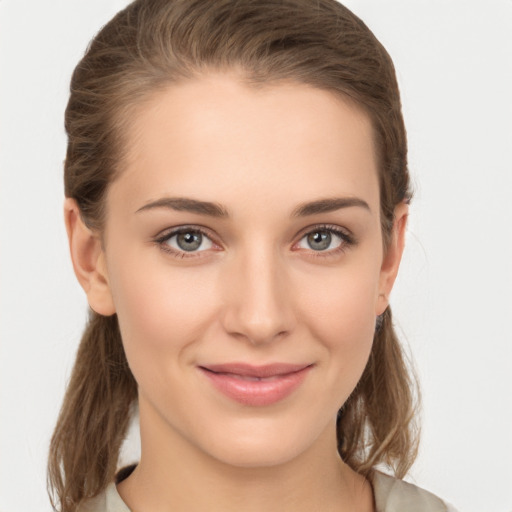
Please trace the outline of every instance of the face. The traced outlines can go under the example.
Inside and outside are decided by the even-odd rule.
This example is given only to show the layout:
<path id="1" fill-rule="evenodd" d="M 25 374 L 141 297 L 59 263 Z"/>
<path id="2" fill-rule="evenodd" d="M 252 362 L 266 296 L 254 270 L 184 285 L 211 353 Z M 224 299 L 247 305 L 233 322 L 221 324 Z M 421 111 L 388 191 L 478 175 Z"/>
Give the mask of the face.
<path id="1" fill-rule="evenodd" d="M 240 466 L 274 465 L 293 459 L 327 436 L 333 438 L 336 413 L 354 389 L 365 367 L 372 345 L 376 316 L 384 311 L 395 267 L 383 257 L 379 210 L 379 191 L 371 124 L 364 113 L 328 92 L 298 84 L 271 85 L 258 89 L 250 88 L 231 75 L 213 75 L 174 86 L 153 96 L 135 115 L 128 133 L 130 153 L 122 172 L 109 188 L 104 243 L 106 276 L 113 309 L 117 313 L 127 358 L 139 387 L 143 454 L 146 438 L 172 439 L 218 460 Z"/>

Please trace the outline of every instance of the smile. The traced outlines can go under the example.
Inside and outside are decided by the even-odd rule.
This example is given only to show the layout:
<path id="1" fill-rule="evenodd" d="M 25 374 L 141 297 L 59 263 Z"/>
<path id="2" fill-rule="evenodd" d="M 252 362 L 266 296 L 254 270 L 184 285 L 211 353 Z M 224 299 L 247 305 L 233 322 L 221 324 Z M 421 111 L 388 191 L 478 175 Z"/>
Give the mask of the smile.
<path id="1" fill-rule="evenodd" d="M 283 363 L 279 363 L 262 366 L 254 366 L 242 363 L 201 366 L 197 367 L 216 389 L 229 398 L 246 406 L 264 406 L 276 403 L 286 398 L 298 388 L 314 365 L 294 365 Z"/>

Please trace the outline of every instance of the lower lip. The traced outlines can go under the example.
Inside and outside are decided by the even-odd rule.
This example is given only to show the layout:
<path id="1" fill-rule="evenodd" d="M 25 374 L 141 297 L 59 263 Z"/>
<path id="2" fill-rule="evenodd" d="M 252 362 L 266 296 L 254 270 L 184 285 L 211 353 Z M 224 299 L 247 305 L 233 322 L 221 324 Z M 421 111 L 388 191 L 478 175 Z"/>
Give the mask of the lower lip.
<path id="1" fill-rule="evenodd" d="M 302 383 L 312 366 L 308 366 L 299 371 L 260 380 L 249 380 L 230 374 L 212 372 L 203 368 L 199 368 L 214 386 L 218 390 L 231 399 L 242 404 L 250 406 L 267 406 L 278 402 L 284 399 L 294 392 Z"/>

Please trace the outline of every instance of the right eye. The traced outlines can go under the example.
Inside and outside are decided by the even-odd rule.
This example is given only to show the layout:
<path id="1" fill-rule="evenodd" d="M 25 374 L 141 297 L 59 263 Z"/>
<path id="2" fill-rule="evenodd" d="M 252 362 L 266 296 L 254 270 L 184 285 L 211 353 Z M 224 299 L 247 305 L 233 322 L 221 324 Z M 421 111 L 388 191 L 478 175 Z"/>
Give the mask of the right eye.
<path id="1" fill-rule="evenodd" d="M 195 253 L 199 253 L 213 248 L 214 244 L 208 235 L 198 228 L 178 228 L 165 233 L 156 240 L 162 249 L 179 257 L 193 256 Z"/>

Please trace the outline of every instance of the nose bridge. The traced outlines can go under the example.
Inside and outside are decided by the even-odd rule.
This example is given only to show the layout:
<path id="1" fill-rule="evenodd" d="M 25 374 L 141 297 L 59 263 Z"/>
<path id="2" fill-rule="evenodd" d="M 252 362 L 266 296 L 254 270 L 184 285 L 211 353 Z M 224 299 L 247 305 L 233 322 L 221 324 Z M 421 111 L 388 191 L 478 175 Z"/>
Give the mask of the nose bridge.
<path id="1" fill-rule="evenodd" d="M 230 276 L 226 283 L 230 289 L 228 294 L 230 298 L 226 306 L 225 327 L 228 332 L 245 337 L 253 343 L 262 343 L 271 341 L 277 337 L 290 331 L 293 326 L 293 317 L 286 269 L 278 252 L 274 248 L 262 243 L 252 245 L 240 251 L 235 257 L 229 270 Z"/>

